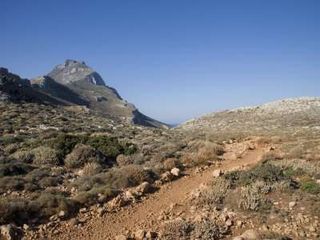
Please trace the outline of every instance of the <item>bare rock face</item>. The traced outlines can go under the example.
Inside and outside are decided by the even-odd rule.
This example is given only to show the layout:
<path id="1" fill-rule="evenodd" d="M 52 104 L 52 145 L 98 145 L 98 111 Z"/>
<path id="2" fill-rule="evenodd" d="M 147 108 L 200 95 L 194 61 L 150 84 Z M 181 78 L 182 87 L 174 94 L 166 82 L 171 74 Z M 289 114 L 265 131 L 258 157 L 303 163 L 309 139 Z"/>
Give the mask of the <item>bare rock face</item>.
<path id="1" fill-rule="evenodd" d="M 50 77 L 63 84 L 69 84 L 76 81 L 83 80 L 87 81 L 92 84 L 105 86 L 105 84 L 101 76 L 91 68 L 85 64 L 85 62 L 81 61 L 83 62 L 72 60 L 66 60 L 64 64 L 61 64 L 55 67 L 48 75 Z"/>

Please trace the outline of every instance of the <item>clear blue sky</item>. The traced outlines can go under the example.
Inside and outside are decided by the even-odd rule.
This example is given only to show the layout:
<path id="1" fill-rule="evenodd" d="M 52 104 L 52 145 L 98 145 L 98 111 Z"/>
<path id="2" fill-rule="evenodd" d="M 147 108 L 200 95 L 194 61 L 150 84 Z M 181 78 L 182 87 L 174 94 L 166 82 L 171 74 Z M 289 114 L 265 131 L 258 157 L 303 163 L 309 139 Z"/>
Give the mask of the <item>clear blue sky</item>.
<path id="1" fill-rule="evenodd" d="M 299 96 L 319 96 L 320 88 L 320 0 L 173 0 L 100 0 L 87 1 L 79 0 L 0 0 L 1 11 L 0 64 L 23 77 L 29 78 L 48 73 L 53 67 L 68 58 L 82 60 L 95 69 L 102 75 L 108 85 L 115 87 L 123 97 L 133 103 L 144 113 L 157 119 L 171 123 L 180 122 L 213 111 L 247 105 L 259 104 L 274 99 Z"/>

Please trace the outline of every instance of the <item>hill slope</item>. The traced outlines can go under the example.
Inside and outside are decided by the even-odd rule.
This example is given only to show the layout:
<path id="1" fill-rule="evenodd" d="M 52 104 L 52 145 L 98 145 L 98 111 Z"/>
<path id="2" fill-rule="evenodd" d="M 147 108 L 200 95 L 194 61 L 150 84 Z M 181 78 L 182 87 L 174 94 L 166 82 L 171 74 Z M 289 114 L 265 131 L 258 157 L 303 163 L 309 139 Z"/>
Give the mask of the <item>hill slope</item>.
<path id="1" fill-rule="evenodd" d="M 320 118 L 320 98 L 302 97 L 303 98 L 287 99 L 272 102 L 259 106 L 251 107 L 247 107 L 219 112 L 209 114 L 199 118 L 184 123 L 178 127 L 179 129 L 190 130 L 205 131 L 209 129 L 213 131 L 230 131 L 228 130 L 243 132 L 259 132 L 257 133 L 265 132 L 286 130 L 305 126 L 309 128 L 318 127 Z"/>
<path id="2" fill-rule="evenodd" d="M 116 90 L 106 85 L 101 76 L 95 71 L 83 62 L 72 60 L 66 60 L 64 64 L 57 65 L 47 76 L 51 78 L 55 80 L 55 81 L 64 85 L 80 96 L 86 101 L 89 108 L 104 116 L 112 118 L 121 119 L 127 122 L 153 127 L 165 127 L 166 125 L 142 114 L 135 106 L 122 99 Z"/>

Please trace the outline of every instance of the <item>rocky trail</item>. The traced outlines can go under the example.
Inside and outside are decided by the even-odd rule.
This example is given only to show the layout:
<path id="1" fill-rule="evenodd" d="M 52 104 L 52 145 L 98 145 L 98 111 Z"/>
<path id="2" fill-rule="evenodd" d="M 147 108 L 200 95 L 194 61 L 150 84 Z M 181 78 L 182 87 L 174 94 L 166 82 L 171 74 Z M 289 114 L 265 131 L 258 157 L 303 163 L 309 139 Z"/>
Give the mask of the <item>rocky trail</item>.
<path id="1" fill-rule="evenodd" d="M 191 170 L 186 172 L 185 176 L 175 181 L 165 184 L 156 192 L 147 196 L 141 201 L 122 208 L 117 211 L 105 213 L 103 216 L 90 219 L 81 226 L 73 226 L 70 224 L 61 227 L 54 236 L 49 237 L 48 239 L 75 239 L 91 239 L 96 240 L 101 239 L 115 239 L 115 237 L 127 231 L 134 231 L 138 229 L 157 230 L 161 224 L 161 220 L 159 217 L 163 211 L 174 207 L 179 208 L 179 211 L 188 211 L 188 197 L 192 191 L 209 182 L 213 177 L 213 171 L 217 169 L 224 171 L 228 171 L 248 167 L 257 163 L 266 151 L 266 148 L 260 147 L 243 152 L 241 158 L 233 159 L 233 151 L 238 151 L 243 147 L 236 144 L 230 144 L 225 155 L 220 167 L 211 166 L 202 171 Z"/>

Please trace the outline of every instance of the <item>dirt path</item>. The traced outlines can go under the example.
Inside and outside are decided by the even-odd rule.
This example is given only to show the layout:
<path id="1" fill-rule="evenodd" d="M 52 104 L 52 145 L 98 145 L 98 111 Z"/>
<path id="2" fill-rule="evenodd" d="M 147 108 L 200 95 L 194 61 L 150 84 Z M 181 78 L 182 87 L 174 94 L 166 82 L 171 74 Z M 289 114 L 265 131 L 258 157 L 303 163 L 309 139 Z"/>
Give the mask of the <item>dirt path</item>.
<path id="1" fill-rule="evenodd" d="M 163 210 L 167 209 L 174 204 L 182 205 L 186 204 L 188 194 L 202 184 L 208 183 L 212 178 L 212 172 L 216 167 L 211 167 L 200 173 L 195 173 L 195 170 L 189 175 L 167 184 L 155 193 L 150 195 L 140 203 L 133 204 L 120 210 L 120 211 L 112 213 L 106 213 L 103 217 L 91 219 L 80 228 L 68 226 L 67 228 L 63 229 L 61 233 L 51 238 L 53 239 L 70 240 L 68 239 L 79 240 L 87 239 L 98 240 L 113 239 L 118 235 L 125 232 L 127 230 L 135 230 L 139 228 L 146 229 L 156 229 L 159 224 L 158 216 Z M 265 151 L 262 147 L 248 152 L 240 159 L 234 160 L 226 159 L 222 163 L 221 169 L 225 171 L 234 169 L 243 166 L 248 166 L 258 162 Z"/>

